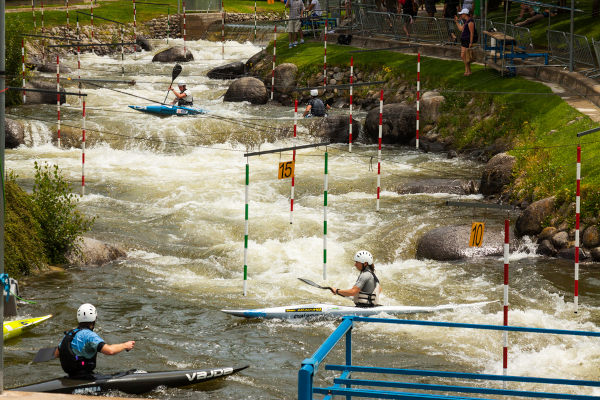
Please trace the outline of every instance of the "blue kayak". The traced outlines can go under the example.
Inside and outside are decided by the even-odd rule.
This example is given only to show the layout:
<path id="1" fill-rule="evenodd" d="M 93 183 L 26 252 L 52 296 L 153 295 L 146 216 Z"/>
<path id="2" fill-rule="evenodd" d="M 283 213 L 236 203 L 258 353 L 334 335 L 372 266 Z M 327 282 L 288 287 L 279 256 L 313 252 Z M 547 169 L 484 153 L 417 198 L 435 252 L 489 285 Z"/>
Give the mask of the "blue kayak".
<path id="1" fill-rule="evenodd" d="M 195 115 L 204 114 L 208 112 L 207 110 L 199 108 L 191 107 L 186 107 L 171 105 L 153 105 L 141 106 L 131 105 L 128 107 L 142 112 L 165 116 L 174 115 Z"/>

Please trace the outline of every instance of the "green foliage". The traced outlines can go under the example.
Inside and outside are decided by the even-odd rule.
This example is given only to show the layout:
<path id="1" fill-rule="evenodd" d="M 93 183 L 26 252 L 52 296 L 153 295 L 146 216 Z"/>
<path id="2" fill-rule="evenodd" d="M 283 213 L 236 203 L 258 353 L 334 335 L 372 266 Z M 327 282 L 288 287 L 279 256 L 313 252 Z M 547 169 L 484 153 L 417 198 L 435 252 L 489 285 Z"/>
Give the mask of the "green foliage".
<path id="1" fill-rule="evenodd" d="M 70 186 L 60 173 L 58 166 L 40 165 L 35 162 L 35 180 L 32 197 L 35 207 L 35 216 L 40 225 L 45 249 L 50 261 L 54 263 L 61 263 L 65 261 L 64 257 L 66 252 L 73 248 L 77 250 L 77 240 L 80 235 L 90 229 L 95 218 L 90 219 L 84 216 L 76 209 L 78 200 L 76 195 L 71 193 Z"/>
<path id="2" fill-rule="evenodd" d="M 6 85 L 19 87 L 22 86 L 22 68 L 21 45 L 21 38 L 20 34 L 25 31 L 23 24 L 19 21 L 15 22 L 15 23 L 7 25 L 5 34 L 6 40 L 6 50 L 5 66 L 7 75 Z M 9 106 L 19 105 L 22 101 L 22 92 L 10 90 L 6 92 L 6 105 Z"/>
<path id="3" fill-rule="evenodd" d="M 31 197 L 16 184 L 15 177 L 11 172 L 5 184 L 6 205 L 5 236 L 5 252 L 4 256 L 5 270 L 11 277 L 18 278 L 43 268 L 48 262 L 44 249 L 44 244 L 41 239 L 41 228 L 34 215 L 35 204 L 31 201 Z"/>

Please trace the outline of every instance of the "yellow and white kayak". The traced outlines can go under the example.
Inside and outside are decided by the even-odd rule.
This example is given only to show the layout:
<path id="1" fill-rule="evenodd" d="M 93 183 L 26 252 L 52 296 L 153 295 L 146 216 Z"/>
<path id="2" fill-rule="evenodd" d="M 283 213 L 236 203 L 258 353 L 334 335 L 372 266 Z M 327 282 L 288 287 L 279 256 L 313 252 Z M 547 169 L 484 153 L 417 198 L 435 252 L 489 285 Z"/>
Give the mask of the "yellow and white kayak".
<path id="1" fill-rule="evenodd" d="M 3 336 L 4 340 L 11 339 L 21 335 L 21 334 L 39 324 L 47 320 L 53 316 L 51 315 L 47 315 L 41 317 L 31 318 L 9 321 L 4 321 L 3 326 Z"/>

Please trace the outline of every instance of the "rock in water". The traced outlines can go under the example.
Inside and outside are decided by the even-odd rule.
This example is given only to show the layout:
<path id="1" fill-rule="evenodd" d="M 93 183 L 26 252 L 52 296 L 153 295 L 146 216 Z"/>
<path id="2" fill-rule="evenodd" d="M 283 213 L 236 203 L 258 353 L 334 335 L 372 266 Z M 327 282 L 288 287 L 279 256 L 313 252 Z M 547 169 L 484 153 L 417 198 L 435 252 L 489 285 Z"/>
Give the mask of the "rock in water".
<path id="1" fill-rule="evenodd" d="M 485 230 L 481 247 L 469 247 L 470 230 L 471 226 L 445 226 L 431 230 L 418 239 L 416 257 L 419 259 L 431 259 L 441 261 L 457 260 L 474 257 L 489 256 L 498 256 L 503 254 L 504 235 L 502 229 L 490 229 L 488 226 Z"/>
<path id="2" fill-rule="evenodd" d="M 245 73 L 245 64 L 239 61 L 220 66 L 212 69 L 207 73 L 207 77 L 213 79 L 234 79 L 243 76 Z"/>
<path id="3" fill-rule="evenodd" d="M 153 57 L 152 62 L 185 62 L 194 60 L 193 56 L 189 48 L 186 48 L 186 52 L 184 53 L 184 46 L 175 46 L 158 53 Z"/>
<path id="4" fill-rule="evenodd" d="M 5 144 L 6 148 L 10 149 L 15 148 L 24 143 L 24 129 L 23 125 L 19 122 L 11 119 L 5 118 Z"/>
<path id="5" fill-rule="evenodd" d="M 398 103 L 383 105 L 382 122 L 382 144 L 399 144 L 408 145 L 415 136 L 416 128 L 416 111 L 415 107 L 410 106 Z M 373 143 L 378 141 L 379 111 L 379 107 L 375 107 L 368 112 L 365 122 L 365 137 Z"/>
<path id="6" fill-rule="evenodd" d="M 245 77 L 243 78 L 239 78 L 232 82 L 224 96 L 224 101 L 237 102 L 247 101 L 253 104 L 266 104 L 268 100 L 268 96 L 266 88 L 263 82 L 256 78 L 252 77 Z"/>

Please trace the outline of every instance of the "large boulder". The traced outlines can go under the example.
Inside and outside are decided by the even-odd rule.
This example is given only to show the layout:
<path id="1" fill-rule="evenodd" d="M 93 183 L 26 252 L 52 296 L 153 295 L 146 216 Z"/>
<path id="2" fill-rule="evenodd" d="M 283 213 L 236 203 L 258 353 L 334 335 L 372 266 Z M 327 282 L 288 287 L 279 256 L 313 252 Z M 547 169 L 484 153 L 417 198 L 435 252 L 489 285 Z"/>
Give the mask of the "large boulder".
<path id="1" fill-rule="evenodd" d="M 56 89 L 56 83 L 36 81 L 29 81 L 25 87 L 31 89 L 40 89 L 54 92 L 52 93 L 27 91 L 26 96 L 27 94 L 26 103 L 29 104 L 52 104 L 56 105 L 57 100 Z M 61 96 L 60 97 L 60 103 L 63 104 L 66 102 L 66 97 L 64 88 L 60 87 Z"/>
<path id="2" fill-rule="evenodd" d="M 185 62 L 194 60 L 193 56 L 188 47 L 184 53 L 184 46 L 174 46 L 158 53 L 153 56 L 152 62 Z"/>
<path id="3" fill-rule="evenodd" d="M 416 109 L 410 106 L 398 103 L 383 105 L 382 124 L 382 143 L 387 144 L 400 144 L 407 145 L 415 137 L 416 131 Z M 365 122 L 364 136 L 368 142 L 378 142 L 379 110 L 379 106 L 368 112 Z"/>
<path id="4" fill-rule="evenodd" d="M 79 250 L 71 250 L 66 256 L 67 262 L 72 265 L 99 266 L 126 256 L 126 252 L 122 248 L 88 237 L 83 237 L 79 244 Z"/>
<path id="5" fill-rule="evenodd" d="M 413 180 L 403 183 L 396 188 L 396 191 L 400 194 L 434 193 L 444 193 L 462 195 L 468 195 L 477 193 L 478 189 L 477 184 L 475 181 L 463 179 L 451 179 L 433 178 L 431 179 L 427 179 Z"/>
<path id="6" fill-rule="evenodd" d="M 50 73 L 56 73 L 57 71 L 57 66 L 56 62 L 47 62 L 37 66 L 37 70 L 41 72 Z M 71 73 L 71 70 L 68 66 L 64 65 L 60 65 L 60 72 L 61 74 L 66 73 Z"/>
<path id="7" fill-rule="evenodd" d="M 584 247 L 590 248 L 594 248 L 600 244 L 600 236 L 599 231 L 596 225 L 591 225 L 583 231 L 582 242 Z"/>
<path id="8" fill-rule="evenodd" d="M 239 61 L 227 64 L 211 69 L 207 74 L 207 77 L 213 79 L 234 79 L 243 76 L 245 73 L 245 64 Z"/>
<path id="9" fill-rule="evenodd" d="M 138 36 L 135 41 L 138 47 L 145 51 L 152 51 L 153 47 L 150 42 L 149 39 L 143 36 Z"/>
<path id="10" fill-rule="evenodd" d="M 550 197 L 535 202 L 529 205 L 517 219 L 515 229 L 515 231 L 518 236 L 531 235 L 535 235 L 541 232 L 545 221 L 554 209 L 555 197 Z"/>
<path id="11" fill-rule="evenodd" d="M 349 139 L 349 117 L 342 115 L 337 115 L 320 118 L 321 117 L 314 117 L 310 119 L 309 131 L 312 135 L 324 138 L 332 143 L 348 143 Z M 353 118 L 353 142 L 357 139 L 360 132 L 361 125 L 359 121 Z"/>
<path id="12" fill-rule="evenodd" d="M 416 257 L 419 259 L 430 259 L 442 261 L 458 260 L 472 257 L 489 256 L 498 256 L 503 254 L 504 234 L 502 229 L 491 229 L 488 227 L 484 232 L 482 247 L 469 247 L 470 230 L 471 226 L 445 226 L 431 230 L 418 239 Z"/>
<path id="13" fill-rule="evenodd" d="M 266 54 L 266 50 L 261 50 L 261 51 L 257 53 L 251 57 L 246 61 L 245 66 L 246 72 L 247 72 L 253 68 L 259 61 L 261 61 Z"/>
<path id="14" fill-rule="evenodd" d="M 266 88 L 262 81 L 253 77 L 243 77 L 232 82 L 224 96 L 224 101 L 237 102 L 247 101 L 253 104 L 266 104 L 268 100 L 268 96 Z"/>
<path id="15" fill-rule="evenodd" d="M 429 91 L 424 93 L 420 100 L 420 120 L 423 122 L 438 122 L 441 114 L 441 107 L 445 100 L 445 97 L 438 92 L 433 91 Z"/>
<path id="16" fill-rule="evenodd" d="M 485 166 L 482 173 L 480 189 L 482 194 L 488 196 L 502 193 L 504 187 L 509 184 L 512 176 L 512 170 L 516 160 L 514 157 L 505 153 L 500 153 L 492 157 Z"/>
<path id="17" fill-rule="evenodd" d="M 298 67 L 292 63 L 284 63 L 277 66 L 274 71 L 274 78 L 275 84 L 274 90 L 279 93 L 286 94 L 290 94 L 296 87 L 296 80 L 298 71 Z"/>
<path id="18" fill-rule="evenodd" d="M 575 260 L 575 247 L 568 247 L 570 248 L 565 248 L 558 250 L 557 255 L 558 258 L 561 258 L 573 261 Z M 589 252 L 585 250 L 580 248 L 579 251 L 579 260 L 582 261 L 586 261 L 590 259 L 590 254 Z"/>
<path id="19" fill-rule="evenodd" d="M 5 147 L 8 149 L 16 148 L 20 145 L 25 143 L 24 140 L 25 137 L 24 132 L 24 126 L 19 122 L 11 119 L 5 118 Z"/>

